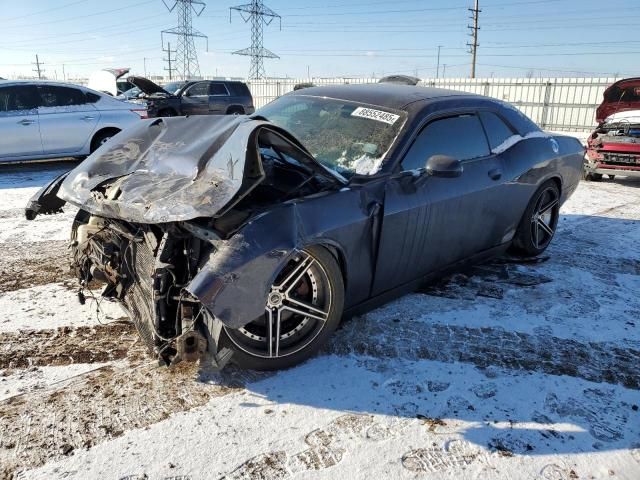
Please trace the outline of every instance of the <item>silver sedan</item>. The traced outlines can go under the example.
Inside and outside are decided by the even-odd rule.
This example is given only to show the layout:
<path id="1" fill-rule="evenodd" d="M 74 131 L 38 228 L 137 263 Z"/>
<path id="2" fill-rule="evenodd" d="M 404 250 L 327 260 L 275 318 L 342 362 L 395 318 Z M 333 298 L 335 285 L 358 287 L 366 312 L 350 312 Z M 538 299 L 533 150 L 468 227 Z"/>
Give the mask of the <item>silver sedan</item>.
<path id="1" fill-rule="evenodd" d="M 65 157 L 83 157 L 91 153 L 110 138 L 122 130 L 137 123 L 141 118 L 146 118 L 146 106 L 120 101 L 108 95 L 79 86 L 66 83 L 43 81 L 0 81 L 0 162 L 10 162 Z"/>

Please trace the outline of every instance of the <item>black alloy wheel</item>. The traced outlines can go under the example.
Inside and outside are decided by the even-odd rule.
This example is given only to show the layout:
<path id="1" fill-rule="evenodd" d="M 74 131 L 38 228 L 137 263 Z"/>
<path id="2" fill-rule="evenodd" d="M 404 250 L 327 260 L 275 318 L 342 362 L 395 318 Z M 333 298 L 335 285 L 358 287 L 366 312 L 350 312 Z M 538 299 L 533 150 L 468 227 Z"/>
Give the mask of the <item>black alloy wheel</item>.
<path id="1" fill-rule="evenodd" d="M 535 256 L 541 254 L 549 245 L 553 239 L 559 218 L 560 198 L 560 192 L 557 184 L 553 181 L 549 181 L 541 186 L 531 200 L 520 223 L 513 242 L 513 246 L 517 252 L 526 256 Z"/>
<path id="2" fill-rule="evenodd" d="M 341 318 L 344 299 L 344 290 L 341 272 L 335 258 L 325 248 L 311 247 L 298 253 L 278 274 L 268 293 L 264 314 L 238 330 L 224 327 L 222 343 L 234 351 L 232 361 L 242 367 L 258 370 L 270 370 L 290 367 L 303 361 L 315 353 L 335 329 Z"/>

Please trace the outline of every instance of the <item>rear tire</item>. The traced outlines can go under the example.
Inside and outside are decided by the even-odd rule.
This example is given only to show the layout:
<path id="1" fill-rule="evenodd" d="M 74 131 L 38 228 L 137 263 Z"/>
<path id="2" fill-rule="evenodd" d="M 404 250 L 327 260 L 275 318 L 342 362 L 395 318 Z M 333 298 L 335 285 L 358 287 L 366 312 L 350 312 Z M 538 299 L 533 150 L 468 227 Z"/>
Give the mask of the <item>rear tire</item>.
<path id="1" fill-rule="evenodd" d="M 112 137 L 119 133 L 119 130 L 105 130 L 95 135 L 93 139 L 92 139 L 90 151 L 92 153 L 105 143 Z"/>
<path id="2" fill-rule="evenodd" d="M 546 182 L 536 191 L 529 203 L 516 232 L 512 246 L 518 254 L 530 257 L 540 255 L 549 245 L 555 233 L 559 217 L 560 191 L 555 181 L 551 180 Z"/>
<path id="3" fill-rule="evenodd" d="M 232 107 L 227 110 L 227 114 L 230 115 L 241 115 L 245 114 L 245 112 L 243 108 L 241 107 Z"/>
<path id="4" fill-rule="evenodd" d="M 220 348 L 227 347 L 234 352 L 230 360 L 241 368 L 256 370 L 275 370 L 289 368 L 306 360 L 316 353 L 336 329 L 342 317 L 344 302 L 344 284 L 340 268 L 332 254 L 322 247 L 313 246 L 304 249 L 300 255 L 286 265 L 279 273 L 269 293 L 265 314 L 240 329 L 223 328 L 220 338 Z M 301 314 L 294 313 L 289 308 L 304 310 Z M 277 318 L 281 319 L 279 328 Z"/>

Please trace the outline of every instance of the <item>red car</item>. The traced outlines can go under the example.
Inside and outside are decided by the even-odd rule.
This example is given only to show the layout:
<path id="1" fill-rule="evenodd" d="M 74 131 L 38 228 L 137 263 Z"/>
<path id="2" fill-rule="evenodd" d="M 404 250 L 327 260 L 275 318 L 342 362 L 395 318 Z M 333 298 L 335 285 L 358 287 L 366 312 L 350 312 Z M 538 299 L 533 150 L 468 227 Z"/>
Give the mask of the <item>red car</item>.
<path id="1" fill-rule="evenodd" d="M 605 90 L 603 101 L 596 111 L 597 129 L 588 137 L 584 168 L 584 179 L 589 180 L 601 180 L 605 173 L 612 179 L 616 175 L 640 177 L 640 78 L 629 78 L 618 81 Z"/>

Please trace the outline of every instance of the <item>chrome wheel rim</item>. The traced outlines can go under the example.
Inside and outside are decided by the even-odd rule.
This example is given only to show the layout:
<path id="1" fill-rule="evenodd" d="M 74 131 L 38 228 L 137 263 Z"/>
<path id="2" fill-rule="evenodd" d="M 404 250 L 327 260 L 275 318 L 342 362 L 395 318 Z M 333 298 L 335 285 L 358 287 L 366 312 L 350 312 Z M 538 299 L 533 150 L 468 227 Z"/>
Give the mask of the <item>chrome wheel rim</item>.
<path id="1" fill-rule="evenodd" d="M 239 348 L 252 356 L 271 359 L 284 357 L 298 352 L 311 344 L 324 329 L 330 313 L 332 302 L 332 292 L 328 276 L 323 266 L 309 253 L 302 251 L 282 269 L 268 292 L 264 315 L 239 329 L 225 329 L 230 340 Z"/>
<path id="2" fill-rule="evenodd" d="M 557 224 L 559 207 L 559 200 L 557 190 L 551 187 L 547 187 L 540 195 L 536 204 L 531 220 L 531 231 L 534 247 L 538 249 L 545 248 L 551 241 L 554 235 Z"/>

